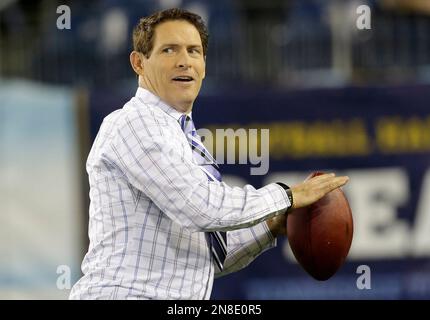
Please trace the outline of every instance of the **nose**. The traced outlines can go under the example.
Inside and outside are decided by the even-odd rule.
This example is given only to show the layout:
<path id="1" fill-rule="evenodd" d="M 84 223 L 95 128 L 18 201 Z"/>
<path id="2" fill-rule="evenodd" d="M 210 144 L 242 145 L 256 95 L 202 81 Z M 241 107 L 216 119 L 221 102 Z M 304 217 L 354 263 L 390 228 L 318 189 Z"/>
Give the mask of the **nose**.
<path id="1" fill-rule="evenodd" d="M 187 50 L 185 49 L 183 49 L 179 51 L 178 57 L 176 65 L 179 68 L 184 69 L 188 69 L 190 66 L 190 58 Z"/>

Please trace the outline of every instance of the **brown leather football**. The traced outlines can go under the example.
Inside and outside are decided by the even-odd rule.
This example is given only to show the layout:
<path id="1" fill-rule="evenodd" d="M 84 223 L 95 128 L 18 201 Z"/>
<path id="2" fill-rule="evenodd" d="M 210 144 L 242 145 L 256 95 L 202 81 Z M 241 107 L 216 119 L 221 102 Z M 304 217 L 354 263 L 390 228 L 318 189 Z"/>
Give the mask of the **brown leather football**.
<path id="1" fill-rule="evenodd" d="M 296 259 L 305 270 L 314 278 L 321 281 L 326 280 L 333 276 L 343 264 L 349 252 L 353 236 L 353 222 L 352 213 L 347 199 L 341 189 L 337 188 L 326 195 L 316 202 L 306 207 L 296 209 L 290 212 L 287 217 L 287 236 L 289 244 Z M 314 172 L 307 179 L 324 173 L 319 172 Z"/>

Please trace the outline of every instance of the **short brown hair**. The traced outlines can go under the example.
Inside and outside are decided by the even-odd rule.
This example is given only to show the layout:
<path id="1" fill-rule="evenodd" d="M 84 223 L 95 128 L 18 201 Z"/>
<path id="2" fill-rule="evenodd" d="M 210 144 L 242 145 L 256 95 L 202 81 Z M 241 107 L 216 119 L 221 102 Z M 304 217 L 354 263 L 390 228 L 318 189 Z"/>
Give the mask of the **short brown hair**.
<path id="1" fill-rule="evenodd" d="M 198 15 L 182 9 L 175 8 L 157 12 L 147 17 L 141 18 L 139 22 L 135 27 L 133 31 L 133 49 L 144 54 L 148 59 L 153 49 L 153 41 L 155 29 L 157 25 L 163 22 L 171 20 L 184 20 L 194 25 L 199 32 L 202 44 L 204 57 L 206 55 L 208 44 L 208 39 L 209 37 L 207 28 L 202 18 Z"/>

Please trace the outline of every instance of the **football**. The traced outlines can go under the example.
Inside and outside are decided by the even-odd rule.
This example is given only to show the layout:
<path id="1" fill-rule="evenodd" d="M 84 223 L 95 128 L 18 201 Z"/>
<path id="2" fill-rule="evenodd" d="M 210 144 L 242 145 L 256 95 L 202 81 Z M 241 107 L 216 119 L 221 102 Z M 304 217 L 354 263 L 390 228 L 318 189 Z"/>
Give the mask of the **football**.
<path id="1" fill-rule="evenodd" d="M 287 238 L 291 249 L 296 259 L 306 272 L 316 279 L 322 281 L 326 280 L 333 276 L 343 264 L 348 254 L 352 242 L 353 234 L 353 219 L 351 210 L 347 199 L 341 189 L 337 188 L 326 195 L 316 202 L 306 207 L 296 209 L 290 212 L 287 216 Z M 308 177 L 308 179 L 321 174 L 321 172 L 315 172 Z"/>

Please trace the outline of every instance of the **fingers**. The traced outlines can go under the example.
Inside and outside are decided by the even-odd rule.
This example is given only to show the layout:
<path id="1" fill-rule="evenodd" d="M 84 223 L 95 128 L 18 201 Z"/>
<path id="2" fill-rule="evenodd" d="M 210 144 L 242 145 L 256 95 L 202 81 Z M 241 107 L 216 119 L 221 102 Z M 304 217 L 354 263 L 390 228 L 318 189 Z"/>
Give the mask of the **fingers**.
<path id="1" fill-rule="evenodd" d="M 330 174 L 325 174 L 314 177 L 304 183 L 308 184 L 312 188 L 321 189 L 327 192 L 328 192 L 346 184 L 348 182 L 349 178 L 350 177 L 344 176 L 336 177 L 334 173 L 328 173 Z"/>
<path id="2" fill-rule="evenodd" d="M 331 191 L 344 185 L 349 181 L 349 177 L 345 176 L 342 176 L 338 177 L 331 177 L 330 179 L 324 180 L 324 181 L 321 185 L 321 186 L 326 192 L 326 193 Z"/>

